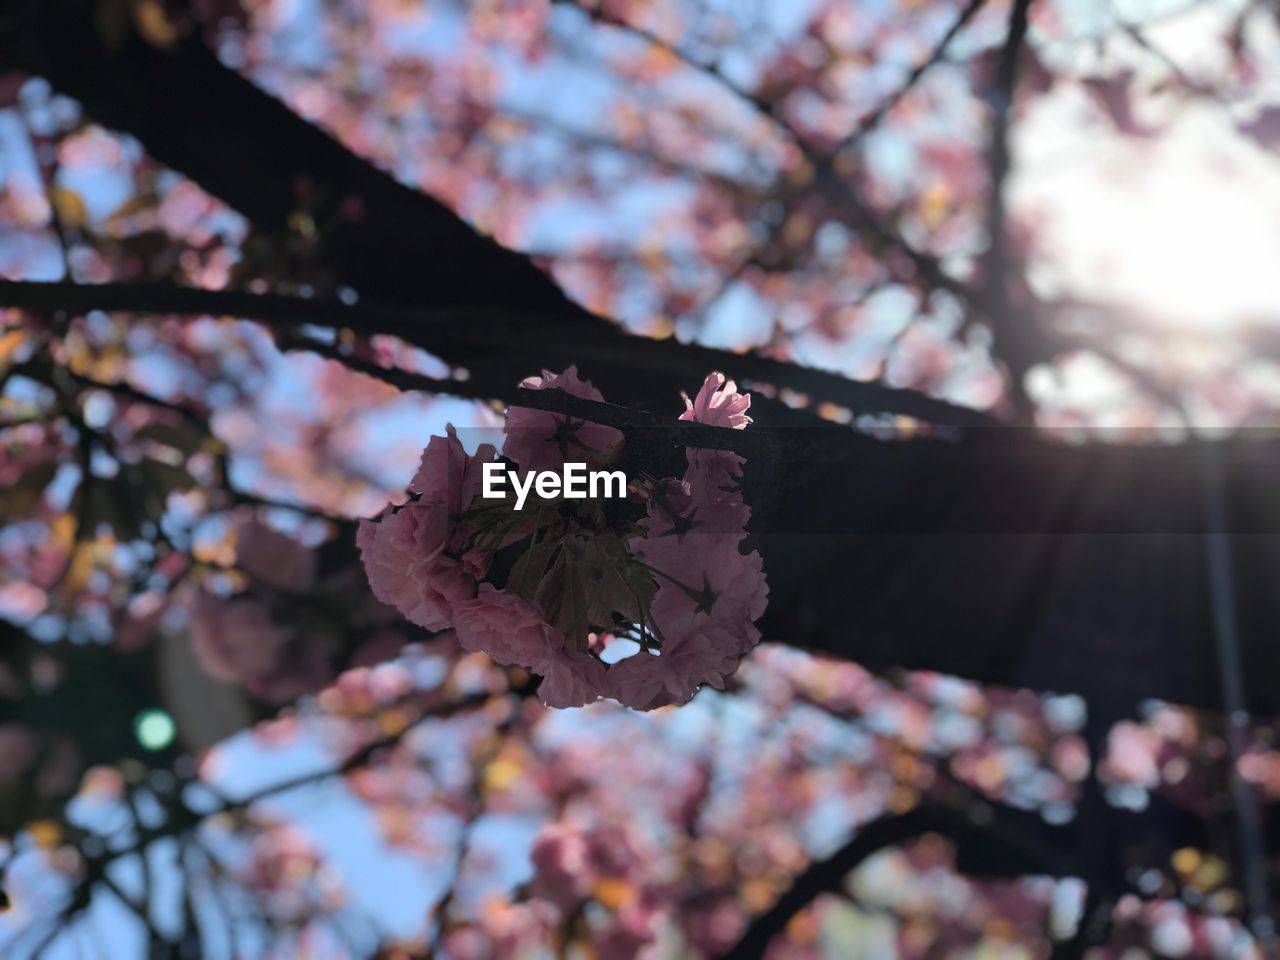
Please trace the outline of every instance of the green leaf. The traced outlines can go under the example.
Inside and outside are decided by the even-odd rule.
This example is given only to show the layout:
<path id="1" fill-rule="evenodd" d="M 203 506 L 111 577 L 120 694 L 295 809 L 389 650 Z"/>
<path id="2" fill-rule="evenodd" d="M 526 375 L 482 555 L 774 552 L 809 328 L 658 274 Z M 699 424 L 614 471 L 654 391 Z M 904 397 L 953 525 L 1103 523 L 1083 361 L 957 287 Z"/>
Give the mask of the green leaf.
<path id="1" fill-rule="evenodd" d="M 576 538 L 568 538 L 544 577 L 536 596 L 536 601 L 546 615 L 548 623 L 563 634 L 568 641 L 580 650 L 586 650 L 586 637 L 592 628 L 588 612 L 589 601 L 587 591 L 589 581 L 582 560 L 582 545 Z"/>
<path id="2" fill-rule="evenodd" d="M 507 588 L 531 602 L 535 602 L 539 588 L 547 572 L 558 545 L 544 542 L 533 545 L 520 556 L 513 566 L 507 580 Z"/>

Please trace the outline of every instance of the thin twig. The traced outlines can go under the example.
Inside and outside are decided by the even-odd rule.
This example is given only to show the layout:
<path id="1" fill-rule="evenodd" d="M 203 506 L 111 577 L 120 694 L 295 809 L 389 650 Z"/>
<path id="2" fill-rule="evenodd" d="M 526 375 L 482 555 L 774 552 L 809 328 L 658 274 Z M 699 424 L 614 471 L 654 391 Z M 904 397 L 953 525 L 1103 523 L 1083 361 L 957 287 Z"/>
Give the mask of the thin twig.
<path id="1" fill-rule="evenodd" d="M 876 128 L 888 113 L 910 92 L 930 69 L 944 58 L 950 45 L 969 22 L 985 6 L 986 0 L 969 0 L 931 51 L 908 74 L 904 81 L 879 103 L 838 146 L 833 153 L 837 155 L 856 145 Z"/>

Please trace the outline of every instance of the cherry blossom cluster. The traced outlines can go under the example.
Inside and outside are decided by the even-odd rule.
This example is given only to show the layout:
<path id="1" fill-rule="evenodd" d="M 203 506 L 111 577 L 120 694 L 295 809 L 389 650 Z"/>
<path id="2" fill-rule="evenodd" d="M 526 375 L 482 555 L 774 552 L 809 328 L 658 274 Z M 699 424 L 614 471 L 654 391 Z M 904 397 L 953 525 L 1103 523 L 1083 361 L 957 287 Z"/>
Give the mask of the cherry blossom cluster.
<path id="1" fill-rule="evenodd" d="M 667 906 L 669 892 L 653 882 L 649 872 L 650 864 L 624 826 L 601 823 L 585 830 L 565 824 L 549 824 L 540 832 L 530 853 L 534 874 L 528 890 L 536 898 L 554 905 L 563 917 L 574 917 L 590 902 L 602 908 L 607 919 L 595 933 L 594 944 L 600 956 L 625 960 L 636 957 L 656 936 L 661 911 Z"/>
<path id="2" fill-rule="evenodd" d="M 764 611 L 768 591 L 759 554 L 743 549 L 750 512 L 739 489 L 743 459 L 729 452 L 688 448 L 683 477 L 633 479 L 622 502 L 541 497 L 517 512 L 512 501 L 479 498 L 484 464 L 494 462 L 497 450 L 487 444 L 468 455 L 452 426 L 445 437 L 432 437 L 410 486 L 411 500 L 359 525 L 357 541 L 374 594 L 414 623 L 434 631 L 454 629 L 461 647 L 540 674 L 539 698 L 550 707 L 578 707 L 604 697 L 642 711 L 687 702 L 704 684 L 721 688 L 761 637 L 754 623 Z M 521 472 L 561 470 L 568 461 L 598 467 L 619 463 L 627 454 L 624 435 L 618 429 L 572 416 L 516 406 L 507 413 L 503 457 Z M 712 373 L 679 419 L 730 429 L 745 429 L 751 399 L 720 373 Z M 559 375 L 546 371 L 521 383 L 526 389 L 559 390 L 584 400 L 603 401 L 600 391 L 570 367 Z"/>
<path id="3" fill-rule="evenodd" d="M 407 640 L 398 628 L 394 612 L 376 600 L 358 577 L 342 572 L 326 576 L 320 572 L 317 553 L 290 537 L 256 520 L 237 523 L 234 570 L 249 582 L 241 592 L 225 595 L 202 587 L 190 605 L 190 638 L 197 660 L 210 675 L 238 685 L 262 700 L 281 704 L 318 691 L 334 680 L 341 668 L 377 663 L 395 655 Z M 344 618 L 350 625 L 352 636 L 344 635 Z"/>

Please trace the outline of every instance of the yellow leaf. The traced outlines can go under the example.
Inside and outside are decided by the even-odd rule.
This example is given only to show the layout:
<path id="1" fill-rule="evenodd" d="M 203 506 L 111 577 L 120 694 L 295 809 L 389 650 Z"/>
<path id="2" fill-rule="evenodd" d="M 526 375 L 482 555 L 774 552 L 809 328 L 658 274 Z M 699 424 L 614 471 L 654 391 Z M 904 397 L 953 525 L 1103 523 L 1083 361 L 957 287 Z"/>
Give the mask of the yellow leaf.
<path id="1" fill-rule="evenodd" d="M 946 183 L 940 180 L 934 180 L 919 198 L 920 215 L 928 227 L 936 227 L 946 219 L 951 207 L 952 193 Z"/>
<path id="2" fill-rule="evenodd" d="M 610 910 L 617 910 L 634 896 L 634 890 L 631 885 L 621 878 L 606 878 L 599 879 L 592 890 L 592 897 L 598 902 Z"/>
<path id="3" fill-rule="evenodd" d="M 523 771 L 520 765 L 508 759 L 502 758 L 489 764 L 485 772 L 485 780 L 486 788 L 490 790 L 501 790 L 510 786 L 519 779 Z"/>
<path id="4" fill-rule="evenodd" d="M 108 223 L 117 223 L 151 208 L 154 204 L 154 200 L 144 194 L 136 194 L 126 200 L 107 217 Z"/>
<path id="5" fill-rule="evenodd" d="M 377 722 L 380 733 L 384 736 L 396 736 L 405 731 L 411 725 L 415 718 L 411 711 L 400 709 L 392 709 L 383 712 L 377 717 Z"/>
<path id="6" fill-rule="evenodd" d="M 648 334 L 655 339 L 666 339 L 674 335 L 675 331 L 675 326 L 673 322 L 669 317 L 663 316 L 658 316 L 651 319 Z"/>
<path id="7" fill-rule="evenodd" d="M 9 359 L 27 339 L 26 331 L 20 329 L 16 329 L 7 332 L 0 336 L 0 363 Z"/>
<path id="8" fill-rule="evenodd" d="M 1201 854 L 1193 848 L 1186 847 L 1180 849 L 1173 854 L 1171 861 L 1174 868 L 1179 874 L 1189 874 L 1195 872 L 1200 866 L 1202 862 Z"/>
<path id="9" fill-rule="evenodd" d="M 813 911 L 804 911 L 793 916 L 786 926 L 787 937 L 793 942 L 799 945 L 807 945 L 815 943 L 819 933 L 817 917 Z"/>
<path id="10" fill-rule="evenodd" d="M 752 911 L 760 912 L 769 907 L 774 903 L 777 897 L 777 893 L 772 885 L 766 880 L 758 877 L 747 880 L 742 887 L 742 898 L 744 902 Z"/>
<path id="11" fill-rule="evenodd" d="M 46 819 L 31 822 L 27 824 L 27 830 L 36 845 L 44 849 L 51 849 L 55 847 L 61 842 L 62 836 L 61 826 L 57 822 Z"/>
<path id="12" fill-rule="evenodd" d="M 63 226 L 73 229 L 80 229 L 87 222 L 88 216 L 87 206 L 79 194 L 75 191 L 65 187 L 55 187 L 52 193 L 51 200 L 55 213 Z"/>
<path id="13" fill-rule="evenodd" d="M 167 18 L 161 5 L 157 0 L 140 0 L 133 7 L 133 19 L 139 34 L 151 45 L 160 48 L 170 48 L 177 41 L 177 33 Z"/>
<path id="14" fill-rule="evenodd" d="M 70 549 L 75 538 L 77 525 L 75 516 L 69 511 L 58 515 L 50 524 L 50 530 L 52 538 L 56 544 L 64 550 Z"/>
<path id="15" fill-rule="evenodd" d="M 679 60 L 673 51 L 661 46 L 654 45 L 649 48 L 646 58 L 646 64 L 655 74 L 663 74 L 667 73 L 679 64 Z"/>
<path id="16" fill-rule="evenodd" d="M 1203 861 L 1195 872 L 1193 878 L 1196 884 L 1203 889 L 1211 889 L 1217 887 L 1227 879 L 1229 871 L 1225 862 L 1219 857 L 1208 855 Z"/>
<path id="17" fill-rule="evenodd" d="M 793 168 L 787 173 L 787 179 L 790 184 L 797 187 L 803 187 L 809 185 L 814 179 L 816 171 L 812 164 L 805 160 L 802 160 Z"/>
<path id="18" fill-rule="evenodd" d="M 91 541 L 83 541 L 76 544 L 72 557 L 63 585 L 68 592 L 74 593 L 80 591 L 85 585 L 96 567 L 96 559 L 94 545 Z"/>

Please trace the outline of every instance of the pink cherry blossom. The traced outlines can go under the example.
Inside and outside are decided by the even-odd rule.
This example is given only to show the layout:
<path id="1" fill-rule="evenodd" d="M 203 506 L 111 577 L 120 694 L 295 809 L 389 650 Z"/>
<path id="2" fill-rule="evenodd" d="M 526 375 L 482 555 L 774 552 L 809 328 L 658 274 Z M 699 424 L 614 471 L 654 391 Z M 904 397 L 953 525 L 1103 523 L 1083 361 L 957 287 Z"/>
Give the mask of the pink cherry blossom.
<path id="1" fill-rule="evenodd" d="M 544 828 L 535 841 L 531 853 L 531 860 L 535 873 L 530 889 L 534 895 L 554 904 L 564 911 L 573 910 L 582 903 L 596 878 L 588 870 L 588 845 L 582 833 L 576 829 L 559 824 L 551 824 Z"/>
<path id="2" fill-rule="evenodd" d="M 201 591 L 191 605 L 190 635 L 193 649 L 202 666 L 212 676 L 239 685 L 255 696 L 271 702 L 286 702 L 321 688 L 332 676 L 330 650 L 335 639 L 323 630 L 308 629 L 298 624 L 278 624 L 265 603 L 251 594 L 225 599 Z"/>
<path id="3" fill-rule="evenodd" d="M 705 629 L 685 634 L 667 634 L 659 654 L 640 652 L 613 665 L 608 672 L 608 696 L 633 709 L 650 710 L 663 706 L 684 704 L 690 700 L 703 684 L 722 689 L 726 679 L 736 671 L 742 655 L 758 642 L 759 634 L 751 624 L 739 635 L 710 623 Z"/>
<path id="4" fill-rule="evenodd" d="M 444 503 L 451 514 L 459 514 L 466 510 L 481 487 L 483 464 L 495 458 L 495 448 L 490 444 L 481 444 L 475 456 L 468 455 L 458 439 L 453 424 L 447 424 L 445 437 L 433 436 L 423 453 L 419 467 L 409 485 L 410 490 L 422 495 L 422 499 L 427 502 L 435 501 Z"/>
<path id="5" fill-rule="evenodd" d="M 624 908 L 614 920 L 594 939 L 598 957 L 607 957 L 611 960 L 633 960 L 654 940 L 655 932 L 656 910 L 641 906 Z"/>
<path id="6" fill-rule="evenodd" d="M 190 636 L 193 648 L 202 665 L 210 675 L 229 682 L 240 682 L 244 679 L 263 676 L 271 672 L 289 639 L 288 630 L 274 622 L 266 605 L 254 597 L 222 598 L 201 592 L 191 604 Z"/>
<path id="7" fill-rule="evenodd" d="M 690 514 L 697 522 L 693 532 L 735 534 L 740 538 L 750 520 L 751 512 L 744 499 L 741 489 L 743 459 L 729 452 L 690 448 L 687 452 L 688 467 L 682 477 L 690 489 Z"/>
<path id="8" fill-rule="evenodd" d="M 658 653 L 643 651 L 612 666 L 608 672 L 609 696 L 634 709 L 647 710 L 688 701 L 703 684 L 721 688 L 761 637 L 753 622 L 763 614 L 768 596 L 760 555 L 740 549 L 750 515 L 739 488 L 742 459 L 728 452 L 690 449 L 687 454 L 689 466 L 682 480 L 655 484 L 641 536 L 627 542 L 631 553 L 656 571 L 657 590 L 649 610 L 663 641 Z M 751 398 L 737 393 L 736 386 L 719 374 L 710 375 L 694 401 L 687 400 L 684 418 L 742 430 L 751 420 L 745 415 Z"/>
<path id="9" fill-rule="evenodd" d="M 1240 124 L 1238 128 L 1241 133 L 1252 138 L 1263 148 L 1267 150 L 1275 150 L 1280 148 L 1280 107 L 1272 106 L 1261 109 L 1249 122 Z"/>
<path id="10" fill-rule="evenodd" d="M 625 959 L 638 956 L 655 939 L 660 911 L 666 899 L 664 892 L 647 877 L 650 859 L 637 848 L 628 829 L 623 825 L 601 822 L 584 830 L 564 823 L 547 824 L 536 839 L 531 854 L 535 874 L 528 891 L 537 899 L 552 904 L 567 917 L 581 910 L 604 880 L 621 884 L 622 897 L 602 906 L 612 913 L 605 924 L 594 932 L 595 949 L 600 957 Z"/>
<path id="11" fill-rule="evenodd" d="M 529 944 L 543 944 L 551 941 L 557 912 L 550 903 L 535 899 L 524 903 L 508 904 L 495 899 L 484 906 L 483 925 L 485 956 L 490 960 L 523 960 L 529 956 Z"/>
<path id="12" fill-rule="evenodd" d="M 479 549 L 470 549 L 463 554 L 460 561 L 463 569 L 467 574 L 477 579 L 482 578 L 488 572 L 491 556 L 489 552 Z"/>
<path id="13" fill-rule="evenodd" d="M 15 781 L 25 773 L 35 756 L 36 748 L 35 737 L 24 727 L 15 723 L 0 724 L 0 783 L 9 783 Z"/>
<path id="14" fill-rule="evenodd" d="M 583 706 L 594 702 L 606 688 L 606 668 L 602 662 L 589 654 L 568 650 L 564 650 L 537 667 L 544 676 L 537 692 L 544 705 L 560 709 Z"/>
<path id="15" fill-rule="evenodd" d="M 686 410 L 678 419 L 734 429 L 743 429 L 753 421 L 746 413 L 751 403 L 750 395 L 738 392 L 736 383 L 717 371 L 708 375 L 694 399 L 684 396 Z"/>
<path id="16" fill-rule="evenodd" d="M 697 687 L 680 683 L 660 656 L 642 651 L 632 656 L 613 664 L 607 674 L 608 684 L 607 696 L 623 705 L 639 711 L 646 711 L 669 705 L 686 703 L 697 691 Z"/>
<path id="17" fill-rule="evenodd" d="M 460 645 L 469 652 L 485 652 L 501 663 L 537 669 L 553 658 L 561 649 L 564 641 L 543 620 L 539 611 L 516 594 L 496 589 L 491 584 L 483 583 L 474 598 L 458 604 L 453 608 L 453 621 Z"/>
<path id="18" fill-rule="evenodd" d="M 653 611 L 664 631 L 681 635 L 693 632 L 713 623 L 729 629 L 748 626 L 762 615 L 767 604 L 767 586 L 759 553 L 741 554 L 737 543 L 722 535 L 689 535 L 685 549 L 671 554 L 673 560 L 664 571 L 678 580 L 683 587 L 668 581 L 662 582 L 653 603 Z"/>
<path id="19" fill-rule="evenodd" d="M 537 693 L 545 705 L 561 708 L 586 706 L 604 695 L 641 710 L 687 702 L 703 684 L 720 688 L 760 638 L 754 622 L 763 612 L 768 592 L 758 554 L 741 550 L 750 514 L 739 489 L 742 459 L 728 452 L 689 450 L 685 478 L 653 483 L 641 536 L 625 541 L 630 554 L 652 573 L 632 568 L 627 577 L 651 576 L 656 589 L 645 603 L 646 628 L 661 641 L 661 652 L 646 651 L 607 668 L 588 636 L 565 638 L 523 589 L 545 589 L 550 580 L 523 586 L 519 594 L 484 581 L 493 555 L 469 545 L 467 512 L 479 486 L 480 462 L 492 456 L 491 448 L 468 458 L 451 427 L 446 437 L 432 437 L 411 485 L 421 499 L 389 512 L 379 523 L 363 521 L 356 536 L 374 595 L 416 623 L 437 631 L 453 627 L 463 650 L 486 653 L 500 663 L 526 667 L 543 677 Z M 571 456 L 612 457 L 623 440 L 619 431 L 515 406 L 508 412 L 506 455 L 526 470 L 558 468 Z M 681 418 L 737 429 L 748 426 L 750 399 L 720 373 L 711 374 Z M 563 389 L 575 396 L 598 400 L 603 396 L 571 367 L 559 375 L 547 371 L 522 383 L 531 389 Z M 556 536 L 582 536 L 573 522 Z M 599 536 L 627 536 L 634 528 L 627 526 Z M 609 624 L 568 620 L 589 630 Z M 553 589 L 580 589 L 582 584 L 557 585 Z"/>
<path id="20" fill-rule="evenodd" d="M 454 605 L 476 596 L 476 582 L 459 563 L 443 553 L 450 531 L 448 510 L 444 503 L 409 503 L 384 517 L 381 522 L 361 521 L 357 533 L 357 541 L 374 595 L 380 600 L 393 606 L 410 621 L 431 630 L 442 630 L 451 625 Z"/>
<path id="21" fill-rule="evenodd" d="M 236 565 L 256 580 L 280 591 L 298 593 L 306 592 L 315 585 L 317 554 L 290 537 L 255 519 L 239 525 L 236 531 Z"/>
<path id="22" fill-rule="evenodd" d="M 690 946 L 706 956 L 719 956 L 734 945 L 741 935 L 747 919 L 745 910 L 733 895 L 709 891 L 692 898 L 683 905 L 683 933 Z"/>
<path id="23" fill-rule="evenodd" d="M 630 831 L 620 824 L 602 822 L 594 825 L 587 835 L 588 845 L 588 860 L 592 871 L 598 876 L 616 879 L 625 879 L 642 867 L 644 859 Z"/>
<path id="24" fill-rule="evenodd" d="M 606 462 L 623 440 L 622 433 L 614 428 L 552 413 L 513 405 L 508 409 L 504 431 L 506 438 L 503 455 L 519 464 L 522 471 L 558 470 L 566 462 Z M 542 376 L 526 378 L 520 386 L 527 389 L 557 389 L 579 398 L 602 401 L 604 396 L 589 382 L 578 377 L 576 366 L 571 366 L 559 375 L 544 370 Z"/>

